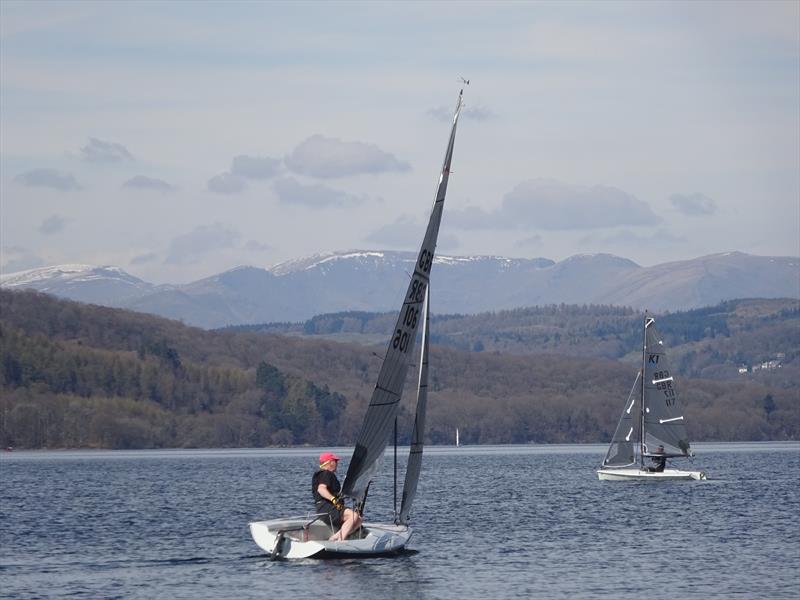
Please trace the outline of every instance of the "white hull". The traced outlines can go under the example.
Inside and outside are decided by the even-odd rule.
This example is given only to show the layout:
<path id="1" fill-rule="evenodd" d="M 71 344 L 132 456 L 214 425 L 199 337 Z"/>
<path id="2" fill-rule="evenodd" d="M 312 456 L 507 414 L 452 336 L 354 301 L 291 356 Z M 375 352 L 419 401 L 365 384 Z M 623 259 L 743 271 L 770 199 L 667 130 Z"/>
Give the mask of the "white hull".
<path id="1" fill-rule="evenodd" d="M 661 472 L 651 472 L 634 468 L 617 468 L 615 469 L 607 468 L 605 469 L 599 469 L 597 472 L 599 480 L 617 481 L 630 480 L 647 480 L 656 481 L 679 480 L 703 480 L 708 479 L 704 471 L 686 471 L 675 469 L 665 469 Z"/>
<path id="2" fill-rule="evenodd" d="M 396 553 L 404 549 L 413 531 L 405 525 L 381 524 L 365 524 L 346 541 L 328 541 L 328 537 L 333 533 L 330 526 L 312 517 L 294 517 L 265 521 L 251 522 L 249 526 L 253 539 L 260 548 L 269 554 L 272 559 L 280 558 L 297 559 L 301 558 L 335 556 L 376 556 Z"/>

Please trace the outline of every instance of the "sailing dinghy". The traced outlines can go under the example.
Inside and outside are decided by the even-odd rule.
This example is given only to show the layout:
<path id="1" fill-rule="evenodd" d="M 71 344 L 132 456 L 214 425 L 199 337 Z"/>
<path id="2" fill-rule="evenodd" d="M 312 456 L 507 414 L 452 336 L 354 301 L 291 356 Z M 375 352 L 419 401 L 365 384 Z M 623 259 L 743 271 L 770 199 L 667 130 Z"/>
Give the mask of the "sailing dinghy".
<path id="1" fill-rule="evenodd" d="M 644 341 L 641 367 L 625 405 L 623 412 L 601 467 L 597 472 L 599 480 L 705 480 L 707 475 L 702 471 L 688 471 L 671 468 L 656 471 L 645 465 L 645 461 L 656 458 L 665 463 L 667 458 L 684 458 L 693 456 L 688 440 L 683 411 L 676 389 L 672 371 L 668 365 L 662 341 L 656 329 L 654 318 L 644 315 Z"/>
<path id="2" fill-rule="evenodd" d="M 396 416 L 419 329 L 422 328 L 422 345 L 419 363 L 420 368 L 417 392 L 417 405 L 400 511 L 395 513 L 394 523 L 365 523 L 346 540 L 332 541 L 327 540 L 334 532 L 322 515 L 315 514 L 249 523 L 252 537 L 258 546 L 270 554 L 270 559 L 342 556 L 375 556 L 398 553 L 404 549 L 412 534 L 408 521 L 420 474 L 427 399 L 429 298 L 430 272 L 433 262 L 450 171 L 458 118 L 462 107 L 463 88 L 459 95 L 434 204 L 409 285 L 404 296 L 398 316 L 364 420 L 348 468 L 340 494 L 356 511 L 363 515 L 370 483 L 379 467 L 393 429 L 396 433 Z"/>

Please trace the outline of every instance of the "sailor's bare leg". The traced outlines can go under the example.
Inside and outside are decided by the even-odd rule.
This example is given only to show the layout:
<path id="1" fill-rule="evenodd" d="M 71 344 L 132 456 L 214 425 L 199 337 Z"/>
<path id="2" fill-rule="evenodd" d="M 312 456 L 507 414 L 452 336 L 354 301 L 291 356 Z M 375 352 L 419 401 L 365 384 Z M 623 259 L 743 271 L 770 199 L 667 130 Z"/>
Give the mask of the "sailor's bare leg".
<path id="1" fill-rule="evenodd" d="M 343 515 L 343 523 L 341 529 L 335 534 L 328 539 L 331 541 L 339 541 L 347 539 L 352 532 L 361 524 L 362 520 L 360 516 L 354 511 L 350 509 L 345 509 Z"/>

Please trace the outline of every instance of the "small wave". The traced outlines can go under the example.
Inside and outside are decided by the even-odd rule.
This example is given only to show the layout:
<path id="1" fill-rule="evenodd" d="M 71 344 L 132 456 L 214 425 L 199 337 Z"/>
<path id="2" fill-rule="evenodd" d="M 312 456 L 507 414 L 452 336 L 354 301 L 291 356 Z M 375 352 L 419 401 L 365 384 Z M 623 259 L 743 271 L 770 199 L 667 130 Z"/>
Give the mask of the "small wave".
<path id="1" fill-rule="evenodd" d="M 180 565 L 191 564 L 209 564 L 213 560 L 205 557 L 192 557 L 190 558 L 179 558 L 159 559 L 142 561 L 142 564 L 148 566 Z"/>

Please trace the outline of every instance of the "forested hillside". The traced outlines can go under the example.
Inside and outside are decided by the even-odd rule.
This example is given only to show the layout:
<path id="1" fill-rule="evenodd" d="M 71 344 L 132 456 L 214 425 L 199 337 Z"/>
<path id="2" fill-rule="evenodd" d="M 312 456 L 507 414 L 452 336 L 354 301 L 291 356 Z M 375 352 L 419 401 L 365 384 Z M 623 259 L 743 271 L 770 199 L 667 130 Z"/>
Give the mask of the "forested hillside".
<path id="1" fill-rule="evenodd" d="M 676 313 L 656 314 L 657 325 L 670 349 L 670 355 L 677 370 L 682 376 L 737 381 L 754 381 L 786 387 L 800 387 L 800 301 L 788 299 L 750 299 L 725 302 L 716 306 Z M 605 305 L 566 305 L 562 304 L 471 315 L 432 315 L 431 338 L 434 343 L 465 351 L 513 354 L 556 354 L 637 361 L 640 353 L 642 330 L 642 313 L 628 308 Z M 277 323 L 230 328 L 236 331 L 257 331 L 325 338 L 367 344 L 384 344 L 395 318 L 395 314 L 381 313 L 350 312 L 321 315 L 302 323 Z M 780 365 L 761 370 L 762 363 L 776 360 Z M 749 369 L 745 375 L 739 371 L 743 366 Z"/>
<path id="2" fill-rule="evenodd" d="M 304 444 L 327 445 L 354 443 L 380 364 L 372 348 L 320 339 L 236 331 L 206 331 L 152 316 L 59 300 L 36 292 L 1 292 L 0 297 L 0 442 L 19 447 L 243 447 Z M 431 443 L 452 443 L 454 429 L 459 426 L 464 443 L 603 442 L 610 437 L 637 370 L 634 364 L 595 358 L 589 345 L 570 354 L 521 355 L 491 351 L 469 352 L 436 345 L 431 351 L 431 380 L 428 437 Z M 683 379 L 677 385 L 686 406 L 692 440 L 740 440 L 797 439 L 800 435 L 800 406 L 796 389 L 753 382 L 737 383 Z M 409 414 L 413 385 L 407 385 L 399 431 L 409 432 Z"/>

